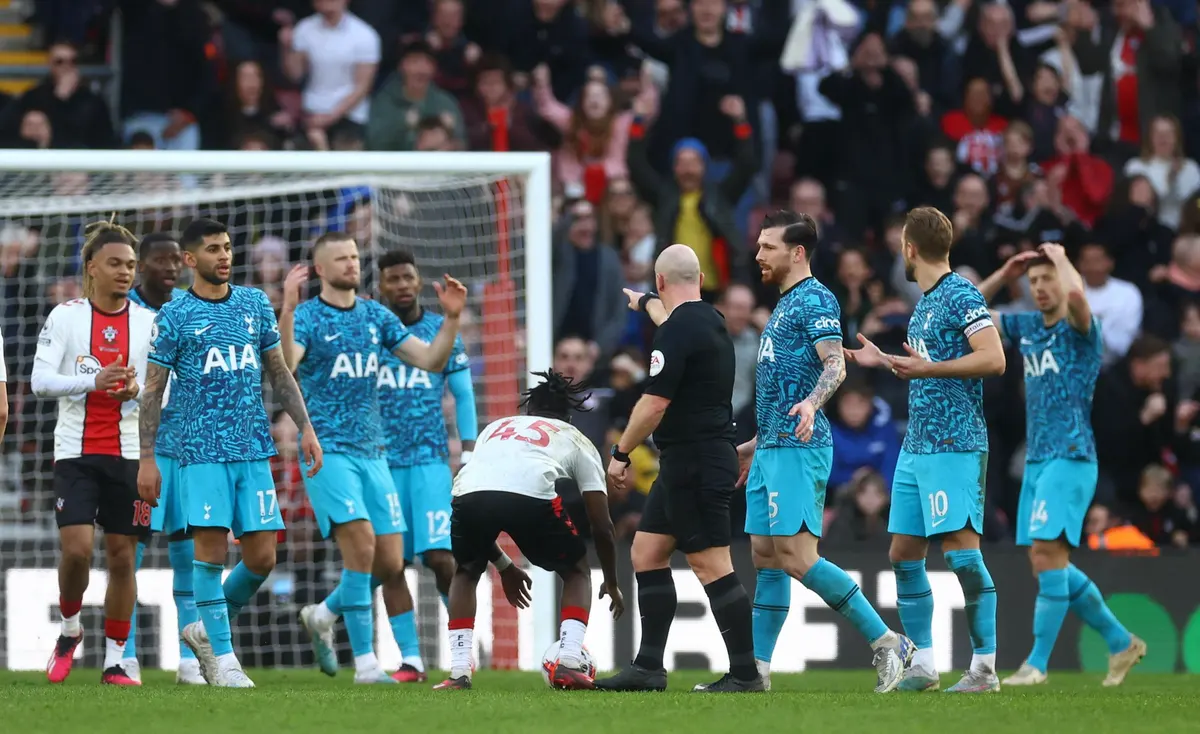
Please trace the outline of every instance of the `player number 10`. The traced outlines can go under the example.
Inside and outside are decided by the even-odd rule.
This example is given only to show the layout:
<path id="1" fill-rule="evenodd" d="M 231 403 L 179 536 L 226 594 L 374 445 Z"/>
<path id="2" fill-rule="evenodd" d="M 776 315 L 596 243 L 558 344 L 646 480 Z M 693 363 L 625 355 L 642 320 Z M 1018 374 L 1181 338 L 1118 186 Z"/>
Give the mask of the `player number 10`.
<path id="1" fill-rule="evenodd" d="M 948 497 L 945 491 L 940 490 L 929 496 L 930 510 L 932 517 L 940 517 L 945 516 L 948 510 Z"/>

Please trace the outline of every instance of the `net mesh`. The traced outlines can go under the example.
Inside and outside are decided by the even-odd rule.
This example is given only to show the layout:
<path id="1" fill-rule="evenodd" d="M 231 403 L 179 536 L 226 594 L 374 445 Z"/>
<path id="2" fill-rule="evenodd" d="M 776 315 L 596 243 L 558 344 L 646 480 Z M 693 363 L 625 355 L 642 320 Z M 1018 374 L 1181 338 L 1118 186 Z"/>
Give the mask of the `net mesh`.
<path id="1" fill-rule="evenodd" d="M 161 231 L 179 233 L 193 216 L 210 216 L 227 224 L 235 248 L 233 283 L 262 288 L 278 309 L 283 278 L 291 264 L 305 260 L 311 242 L 325 230 L 345 230 L 357 239 L 364 262 L 364 293 L 375 292 L 374 259 L 384 251 L 402 247 L 413 252 L 426 280 L 425 304 L 437 309 L 430 283 L 445 271 L 465 282 L 471 294 L 461 333 L 470 356 L 480 424 L 515 412 L 518 393 L 524 388 L 524 178 L 478 175 L 146 173 L 0 173 L 0 258 L 2 321 L 11 418 L 0 456 L 0 570 L 0 668 L 41 669 L 58 633 L 57 554 L 52 470 L 55 401 L 34 399 L 28 385 L 40 323 L 56 304 L 80 296 L 80 251 L 86 224 L 111 217 L 140 236 Z M 309 646 L 298 624 L 299 607 L 321 600 L 339 579 L 340 561 L 333 543 L 320 540 L 295 467 L 295 439 L 287 438 L 268 388 L 268 413 L 275 416 L 280 457 L 274 465 L 277 488 L 289 527 L 275 572 L 235 623 L 235 643 L 245 665 L 288 666 L 312 664 Z M 170 572 L 163 538 L 155 538 L 139 576 L 138 648 L 142 666 L 173 669 L 178 659 Z M 481 666 L 517 667 L 519 620 L 488 576 L 479 590 L 478 660 Z M 428 666 L 449 662 L 444 640 L 445 611 L 428 570 L 408 569 L 418 615 L 423 656 Z M 103 555 L 98 546 L 83 616 L 82 664 L 99 666 L 103 658 Z M 394 668 L 400 659 L 378 600 L 377 646 L 382 662 Z M 457 465 L 460 448 L 450 398 L 444 410 L 450 428 L 452 463 Z M 344 631 L 339 636 L 339 657 L 348 662 L 350 654 Z"/>

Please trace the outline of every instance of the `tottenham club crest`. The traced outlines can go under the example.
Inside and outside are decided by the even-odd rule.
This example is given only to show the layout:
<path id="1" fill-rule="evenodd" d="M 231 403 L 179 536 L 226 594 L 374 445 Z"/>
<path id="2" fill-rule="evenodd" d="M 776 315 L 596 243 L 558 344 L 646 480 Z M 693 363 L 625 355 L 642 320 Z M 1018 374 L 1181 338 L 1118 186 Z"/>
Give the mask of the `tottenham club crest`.
<path id="1" fill-rule="evenodd" d="M 248 332 L 248 334 L 253 335 L 255 334 L 254 321 L 254 317 L 245 314 L 244 319 Z"/>
<path id="2" fill-rule="evenodd" d="M 114 342 L 119 332 L 112 325 L 108 325 L 101 333 L 106 342 L 110 343 Z"/>

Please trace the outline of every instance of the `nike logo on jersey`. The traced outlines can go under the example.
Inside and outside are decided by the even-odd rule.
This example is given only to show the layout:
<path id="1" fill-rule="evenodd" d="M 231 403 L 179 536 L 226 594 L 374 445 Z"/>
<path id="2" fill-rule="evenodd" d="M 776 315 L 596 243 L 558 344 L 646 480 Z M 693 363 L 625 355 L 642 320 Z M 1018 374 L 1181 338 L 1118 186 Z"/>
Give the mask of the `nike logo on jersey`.
<path id="1" fill-rule="evenodd" d="M 209 330 L 215 325 L 210 324 L 202 328 L 194 329 L 194 335 L 198 336 L 203 334 Z"/>
<path id="2" fill-rule="evenodd" d="M 332 342 L 340 337 L 340 333 L 336 334 L 323 336 L 326 342 Z"/>
<path id="3" fill-rule="evenodd" d="M 1030 338 L 1022 337 L 1020 340 L 1021 345 L 1025 346 L 1029 346 L 1033 344 L 1033 342 Z"/>

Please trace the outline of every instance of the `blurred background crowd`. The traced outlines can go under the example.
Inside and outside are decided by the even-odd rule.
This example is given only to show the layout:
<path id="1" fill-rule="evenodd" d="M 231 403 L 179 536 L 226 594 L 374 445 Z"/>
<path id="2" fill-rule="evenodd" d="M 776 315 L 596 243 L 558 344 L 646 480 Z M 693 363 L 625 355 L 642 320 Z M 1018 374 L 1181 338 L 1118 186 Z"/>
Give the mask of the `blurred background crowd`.
<path id="1" fill-rule="evenodd" d="M 919 290 L 904 278 L 898 238 L 906 209 L 933 204 L 956 225 L 952 265 L 978 283 L 1014 254 L 1048 240 L 1063 243 L 1085 279 L 1091 307 L 1101 320 L 1105 354 L 1093 420 L 1102 475 L 1086 531 L 1092 547 L 1183 546 L 1200 543 L 1200 66 L 1197 4 L 1179 0 L 852 0 L 290 0 L 38 0 L 28 19 L 31 45 L 46 51 L 46 76 L 0 104 L 0 146 L 25 148 L 438 151 L 549 151 L 554 171 L 553 302 L 554 368 L 595 386 L 578 424 L 602 450 L 620 431 L 647 375 L 648 322 L 627 310 L 620 288 L 647 289 L 656 252 L 675 241 L 692 246 L 703 264 L 706 297 L 719 305 L 738 350 L 734 403 L 741 440 L 754 434 L 754 373 L 759 334 L 779 294 L 761 285 L 753 258 L 762 213 L 783 206 L 812 215 L 822 227 L 813 270 L 839 298 L 847 345 L 860 333 L 897 352 Z M 835 460 L 826 503 L 827 542 L 860 543 L 885 539 L 889 483 L 907 418 L 906 385 L 889 375 L 852 372 L 827 410 L 835 428 Z M 49 262 L 73 263 L 71 246 L 51 248 L 46 230 L 24 221 L 0 233 L 3 324 L 11 376 L 27 376 L 37 322 L 53 303 L 79 294 L 69 270 L 33 291 L 29 274 Z M 1012 538 L 1024 456 L 1023 363 L 1014 350 L 1005 376 L 987 382 L 985 399 L 991 433 L 986 534 L 994 541 Z M 15 419 L 4 452 L 18 505 L 8 511 L 25 522 L 45 512 L 53 408 L 10 388 Z M 265 204 L 233 224 L 248 248 L 237 262 L 241 280 L 277 297 L 283 275 L 313 234 L 301 223 L 331 218 L 280 215 Z M 635 451 L 636 488 L 610 498 L 619 531 L 630 535 L 657 469 L 652 445 Z M 278 418 L 279 482 L 294 491 L 293 519 L 304 517 L 292 426 Z M 338 204 L 337 223 L 370 244 L 371 208 L 354 198 Z M 1027 287 L 1017 280 L 995 301 L 999 309 L 1033 310 Z M 478 323 L 470 322 L 464 336 L 478 357 Z M 120 69 L 116 89 L 94 69 Z"/>

